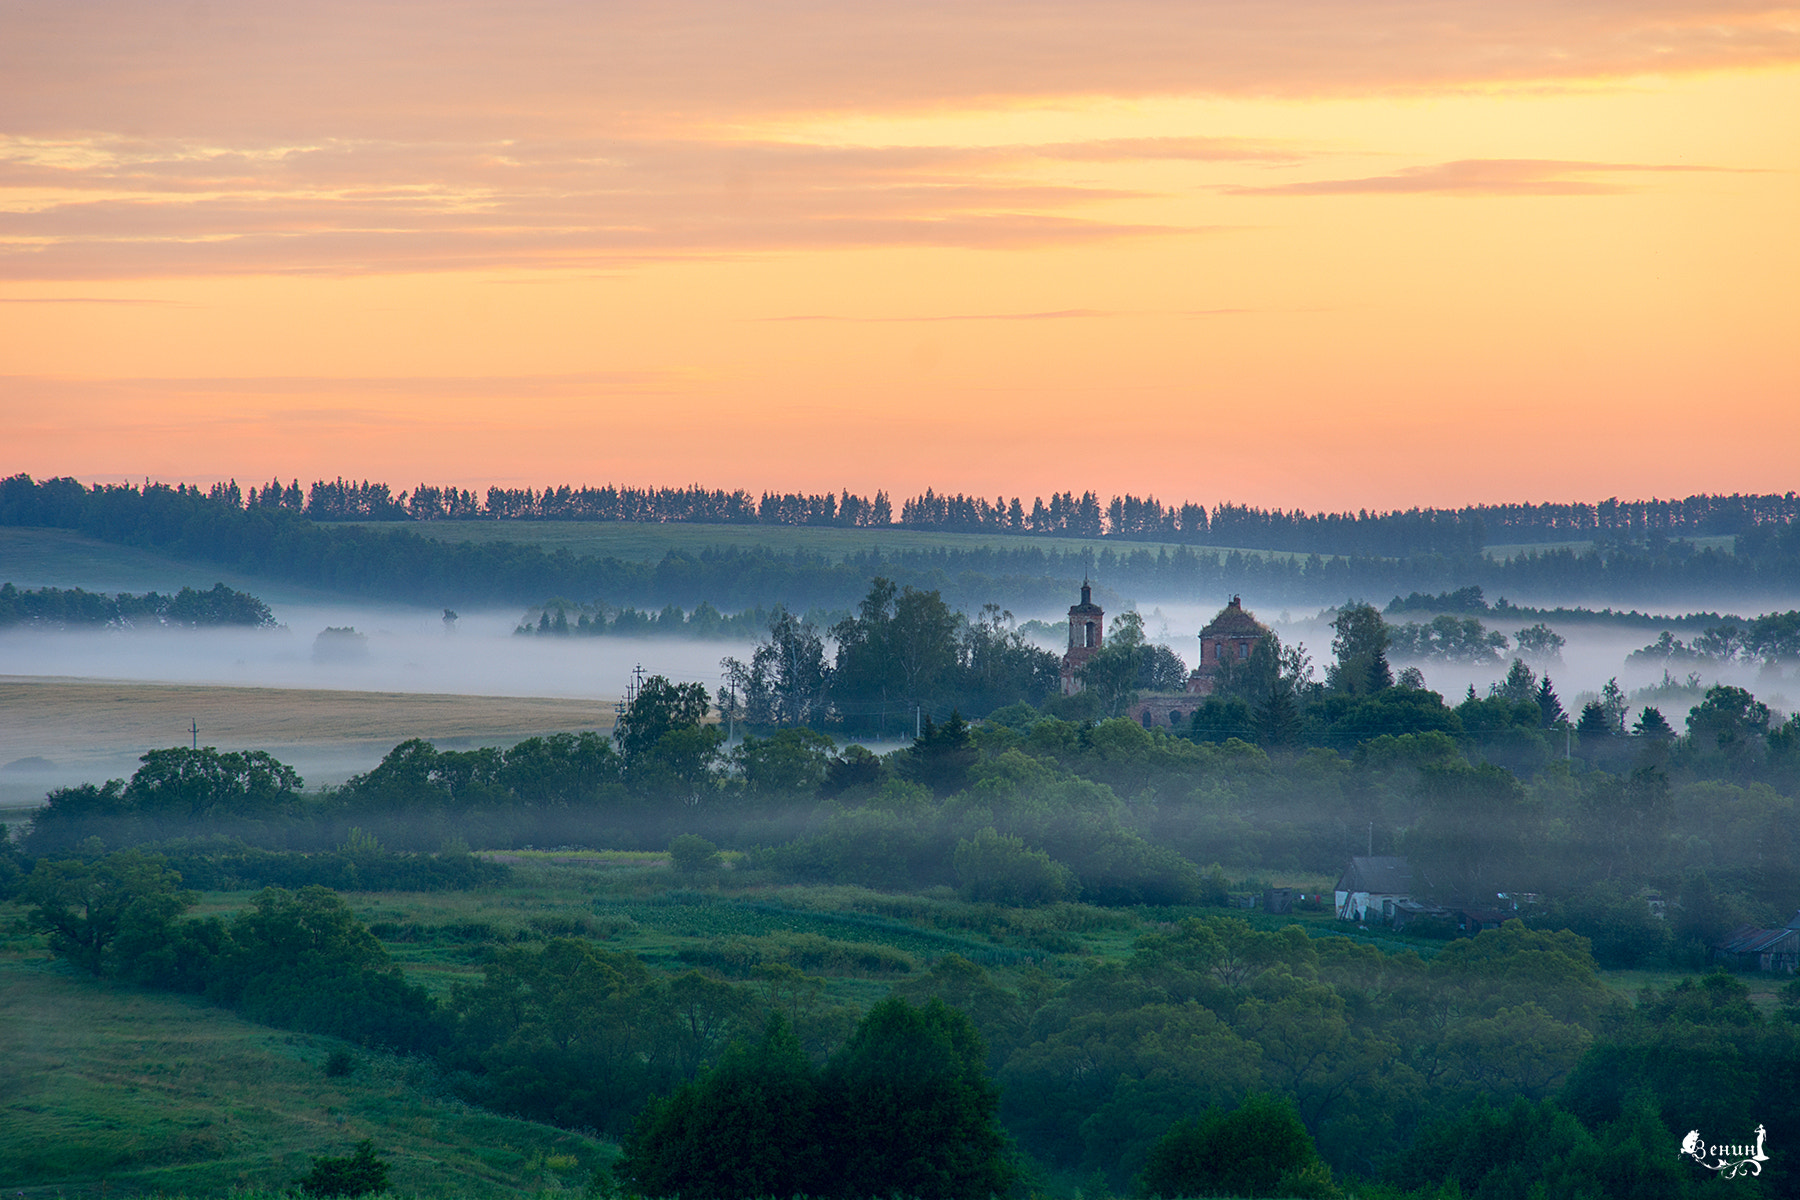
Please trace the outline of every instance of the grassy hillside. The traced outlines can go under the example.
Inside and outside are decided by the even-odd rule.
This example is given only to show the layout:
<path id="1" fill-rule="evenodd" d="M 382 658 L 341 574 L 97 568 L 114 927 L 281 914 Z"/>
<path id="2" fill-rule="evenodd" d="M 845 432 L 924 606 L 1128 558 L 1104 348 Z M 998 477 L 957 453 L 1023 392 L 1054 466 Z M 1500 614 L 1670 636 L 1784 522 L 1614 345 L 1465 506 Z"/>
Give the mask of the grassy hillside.
<path id="1" fill-rule="evenodd" d="M 1584 554 L 1592 550 L 1595 543 L 1590 539 L 1560 542 L 1515 544 L 1492 544 L 1484 547 L 1483 552 L 1488 558 L 1502 562 L 1533 553 L 1543 553 L 1553 551 L 1567 551 L 1578 554 Z M 1727 553 L 1735 552 L 1736 535 L 1698 536 L 1685 539 L 1699 549 L 1712 549 Z"/>
<path id="2" fill-rule="evenodd" d="M 609 1146 L 578 1135 L 475 1110 L 445 1096 L 428 1067 L 357 1049 L 349 1076 L 328 1078 L 324 1062 L 338 1041 L 268 1030 L 197 1000 L 103 985 L 50 962 L 38 951 L 0 956 L 0 1184 L 8 1195 L 73 1197 L 161 1193 L 217 1196 L 242 1187 L 279 1188 L 305 1173 L 314 1157 L 346 1155 L 358 1140 L 369 1137 L 389 1161 L 397 1192 L 417 1195 L 502 1197 L 579 1187 L 614 1153 Z"/>
<path id="3" fill-rule="evenodd" d="M 164 1194 L 211 1196 L 279 1188 L 303 1174 L 314 1157 L 343 1155 L 369 1137 L 391 1164 L 397 1194 L 430 1197 L 542 1195 L 579 1189 L 616 1153 L 610 1144 L 551 1127 L 492 1115 L 455 1101 L 431 1066 L 356 1049 L 348 1076 L 328 1077 L 325 1060 L 344 1043 L 256 1026 L 203 1002 L 96 982 L 52 961 L 34 938 L 0 945 L 0 1187 L 29 1197 Z M 1097 962 L 1124 962 L 1141 934 L 1169 931 L 1171 919 L 1221 910 L 1099 909 L 1078 903 L 1018 910 L 963 902 L 943 888 L 907 895 L 843 886 L 786 885 L 729 868 L 697 878 L 674 874 L 660 854 L 593 851 L 497 853 L 515 867 L 511 882 L 478 892 L 344 894 L 413 982 L 445 998 L 456 982 L 476 980 L 494 947 L 542 945 L 549 938 L 574 935 L 641 956 L 654 970 L 677 973 L 700 966 L 755 990 L 806 1027 L 836 1012 L 864 1011 L 896 986 L 913 986 L 948 953 L 979 963 L 997 986 L 1038 1002 Z M 1438 953 L 1441 941 L 1346 926 L 1320 911 L 1277 916 L 1236 910 L 1231 914 L 1267 931 L 1298 923 L 1313 937 L 1350 937 L 1383 949 Z M 1603 978 L 1628 1002 L 1645 983 L 1665 987 L 1683 977 L 1675 971 L 1604 972 Z M 195 915 L 229 916 L 249 902 L 246 891 L 206 893 Z M 1774 980 L 1749 976 L 1752 1002 L 1767 1012 L 1775 1007 Z M 1053 1190 L 1067 1196 L 1080 1181 L 1058 1175 Z M 1283 876 L 1310 891 L 1329 881 Z"/>
<path id="4" fill-rule="evenodd" d="M 1110 550 L 1117 553 L 1176 551 L 1180 544 L 999 534 L 935 532 L 900 529 L 811 527 L 714 524 L 549 521 L 445 521 L 408 523 L 375 522 L 361 523 L 378 530 L 400 528 L 446 543 L 472 542 L 479 544 L 502 541 L 538 546 L 548 551 L 565 550 L 576 555 L 612 556 L 627 561 L 656 561 L 672 548 L 695 553 L 708 548 L 766 549 L 791 554 L 798 549 L 838 559 L 854 553 L 995 548 L 1007 550 L 1039 549 L 1064 554 Z M 1304 557 L 1286 552 L 1247 550 L 1243 551 L 1280 559 Z M 1197 553 L 1230 554 L 1231 547 L 1193 546 Z"/>
<path id="5" fill-rule="evenodd" d="M 0 583 L 10 582 L 23 589 L 44 587 L 79 588 L 93 592 L 175 592 L 185 585 L 202 591 L 216 582 L 253 594 L 270 604 L 303 603 L 333 598 L 333 593 L 281 583 L 204 563 L 191 562 L 142 549 L 97 540 L 65 529 L 0 526 Z"/>

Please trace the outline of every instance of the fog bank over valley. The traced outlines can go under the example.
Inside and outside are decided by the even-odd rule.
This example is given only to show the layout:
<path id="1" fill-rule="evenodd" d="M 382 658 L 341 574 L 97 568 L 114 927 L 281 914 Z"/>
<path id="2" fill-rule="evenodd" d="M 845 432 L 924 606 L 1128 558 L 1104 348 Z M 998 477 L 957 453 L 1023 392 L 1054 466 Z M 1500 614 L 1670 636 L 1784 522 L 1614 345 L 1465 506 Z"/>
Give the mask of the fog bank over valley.
<path id="1" fill-rule="evenodd" d="M 1663 684 L 1665 663 L 1647 658 L 1629 658 L 1656 641 L 1663 628 L 1689 643 L 1713 622 L 1691 620 L 1691 610 L 1657 607 L 1653 615 L 1667 620 L 1641 623 L 1594 618 L 1563 621 L 1530 613 L 1491 610 L 1457 615 L 1477 617 L 1487 631 L 1503 633 L 1509 645 L 1493 663 L 1422 661 L 1393 653 L 1394 667 L 1417 666 L 1429 687 L 1454 707 L 1472 685 L 1480 696 L 1502 679 L 1519 651 L 1516 634 L 1541 622 L 1566 639 L 1558 657 L 1548 660 L 1522 655 L 1536 672 L 1549 674 L 1570 714 L 1578 713 L 1577 697 L 1590 697 L 1613 677 L 1628 694 Z M 1793 712 L 1800 697 L 1800 672 L 1751 664 L 1677 661 L 1665 665 L 1671 679 L 1684 684 L 1696 672 L 1703 687 L 1722 683 L 1746 688 L 1781 713 Z M 1334 610 L 1256 602 L 1260 598 L 1244 592 L 1241 602 L 1287 646 L 1304 645 L 1320 681 L 1332 656 Z M 1169 647 L 1191 671 L 1198 659 L 1197 633 L 1231 598 L 1223 595 L 1214 602 L 1193 603 L 1166 599 L 1132 605 L 1143 616 L 1146 639 Z M 1034 643 L 1059 653 L 1066 648 L 1066 613 L 1033 613 L 1031 617 L 1052 627 L 1050 633 L 1034 627 Z M 1755 605 L 1720 605 L 1710 611 L 1731 612 L 1743 618 L 1800 607 L 1800 596 Z M 1677 728 L 1700 693 L 1671 702 L 1652 698 L 1633 704 L 1658 703 Z M 1389 627 L 1431 622 L 1432 612 L 1384 613 Z M 1532 608 L 1578 607 L 1574 601 L 1537 600 Z M 1108 604 L 1107 623 L 1121 611 Z M 1617 604 L 1613 611 L 1630 611 L 1630 604 Z"/>
<path id="2" fill-rule="evenodd" d="M 296 767 L 312 788 L 370 769 L 398 742 L 421 736 L 445 747 L 504 745 L 538 733 L 610 727 L 615 703 L 625 692 L 634 668 L 716 692 L 722 656 L 748 656 L 749 645 L 736 641 L 653 638 L 535 638 L 514 636 L 517 608 L 465 613 L 448 625 L 440 612 L 348 603 L 275 606 L 279 628 L 137 629 L 90 631 L 14 629 L 0 634 L 0 691 L 8 718 L 0 725 L 0 806 L 35 805 L 50 787 L 130 775 L 145 750 L 190 743 L 190 721 L 199 724 L 199 743 L 225 750 L 264 749 Z M 320 638 L 327 629 L 354 629 L 358 637 Z"/>
<path id="3" fill-rule="evenodd" d="M 297 767 L 310 786 L 334 784 L 371 768 L 398 742 L 421 736 L 445 748 L 511 744 L 523 737 L 562 730 L 607 728 L 635 669 L 718 693 L 722 657 L 750 658 L 755 646 L 744 639 L 604 636 L 517 636 L 522 609 L 510 606 L 463 612 L 448 622 L 442 610 L 305 597 L 274 587 L 276 628 L 147 628 L 74 631 L 16 627 L 0 634 L 0 681 L 9 718 L 0 734 L 0 807 L 35 805 L 49 787 L 130 775 L 145 750 L 187 743 L 197 722 L 200 743 L 224 749 L 265 749 Z M 1517 632 L 1542 620 L 1566 640 L 1557 658 L 1527 658 L 1533 669 L 1550 675 L 1571 717 L 1610 679 L 1617 679 L 1637 710 L 1656 703 L 1678 729 L 1700 690 L 1658 688 L 1697 673 L 1702 687 L 1725 682 L 1749 689 L 1779 713 L 1793 712 L 1800 687 L 1791 670 L 1737 663 L 1629 659 L 1667 628 L 1689 643 L 1711 623 L 1665 608 L 1662 622 L 1558 619 L 1491 609 L 1469 613 L 1510 643 L 1492 662 L 1419 661 L 1395 653 L 1394 667 L 1417 666 L 1429 687 L 1455 706 L 1471 686 L 1484 696 L 1518 654 Z M 1095 582 L 1110 622 L 1125 610 L 1139 611 L 1148 640 L 1168 646 L 1190 671 L 1197 664 L 1197 633 L 1230 598 L 1134 600 Z M 1319 680 L 1331 658 L 1333 612 L 1245 592 L 1242 603 L 1289 645 L 1304 645 Z M 1049 609 L 1020 615 L 1033 642 L 1059 655 L 1066 647 L 1066 611 Z M 1386 613 L 1389 626 L 1431 622 L 1431 611 Z M 1746 617 L 1796 604 L 1777 600 L 1766 607 L 1719 605 Z"/>
<path id="4" fill-rule="evenodd" d="M 514 636 L 519 609 L 464 613 L 447 623 L 439 611 L 347 604 L 276 606 L 280 629 L 112 630 L 97 633 L 24 630 L 0 635 L 0 658 L 6 674 L 222 685 L 509 696 L 610 697 L 621 694 L 635 664 L 674 680 L 718 686 L 720 657 L 746 651 L 739 642 L 657 639 L 538 639 Z M 353 629 L 366 640 L 330 649 L 318 637 L 325 629 Z"/>

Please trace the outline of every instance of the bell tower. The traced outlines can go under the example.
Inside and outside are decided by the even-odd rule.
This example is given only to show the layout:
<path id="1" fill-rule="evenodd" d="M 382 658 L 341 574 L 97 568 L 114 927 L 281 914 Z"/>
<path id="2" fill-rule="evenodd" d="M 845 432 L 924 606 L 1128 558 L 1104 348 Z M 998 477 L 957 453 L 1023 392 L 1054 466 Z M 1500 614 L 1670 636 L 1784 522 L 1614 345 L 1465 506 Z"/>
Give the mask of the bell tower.
<path id="1" fill-rule="evenodd" d="M 1082 690 L 1083 685 L 1079 677 L 1081 668 L 1102 648 L 1104 635 L 1104 610 L 1092 602 L 1091 585 L 1085 578 L 1080 591 L 1080 602 L 1069 609 L 1069 641 L 1060 672 L 1063 694 L 1071 695 Z"/>

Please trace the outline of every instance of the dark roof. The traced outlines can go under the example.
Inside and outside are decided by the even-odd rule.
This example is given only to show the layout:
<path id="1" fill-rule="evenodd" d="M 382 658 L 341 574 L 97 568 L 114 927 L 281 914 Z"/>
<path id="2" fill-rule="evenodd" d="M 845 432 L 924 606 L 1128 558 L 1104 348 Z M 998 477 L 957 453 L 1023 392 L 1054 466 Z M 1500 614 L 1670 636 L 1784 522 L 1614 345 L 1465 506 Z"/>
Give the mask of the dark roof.
<path id="1" fill-rule="evenodd" d="M 1800 931 L 1792 926 L 1771 930 L 1745 925 L 1736 928 L 1716 948 L 1723 952 L 1733 954 L 1758 954 L 1771 950 Z"/>
<path id="2" fill-rule="evenodd" d="M 1450 916 L 1453 910 L 1437 905 L 1408 898 L 1397 901 L 1395 906 L 1397 910 L 1418 916 Z"/>
<path id="3" fill-rule="evenodd" d="M 1412 885 L 1412 872 L 1407 860 L 1401 857 L 1384 856 L 1360 857 L 1353 857 L 1334 890 L 1352 893 L 1359 892 L 1378 894 L 1403 895 L 1411 892 Z"/>
<path id="4" fill-rule="evenodd" d="M 1254 616 L 1243 608 L 1239 597 L 1233 596 L 1231 600 L 1199 634 L 1202 638 L 1214 636 L 1261 636 L 1268 632 L 1267 628 L 1257 621 Z"/>
<path id="5" fill-rule="evenodd" d="M 1093 603 L 1091 599 L 1091 585 L 1084 580 L 1081 590 L 1081 601 L 1077 604 L 1070 607 L 1069 612 L 1070 616 L 1085 615 L 1103 615 L 1103 610 L 1100 606 Z"/>

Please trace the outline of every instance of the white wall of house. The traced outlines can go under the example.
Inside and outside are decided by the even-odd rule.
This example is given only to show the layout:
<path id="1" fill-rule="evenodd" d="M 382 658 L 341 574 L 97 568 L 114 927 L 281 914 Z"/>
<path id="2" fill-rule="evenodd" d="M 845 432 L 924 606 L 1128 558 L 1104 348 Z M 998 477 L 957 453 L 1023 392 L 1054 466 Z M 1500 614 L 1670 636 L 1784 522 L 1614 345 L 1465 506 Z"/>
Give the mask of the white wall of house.
<path id="1" fill-rule="evenodd" d="M 1384 904 L 1395 904 L 1409 897 L 1405 894 L 1336 891 L 1334 895 L 1337 917 L 1341 920 L 1361 920 L 1367 917 L 1379 920 L 1389 914 L 1384 908 Z"/>

